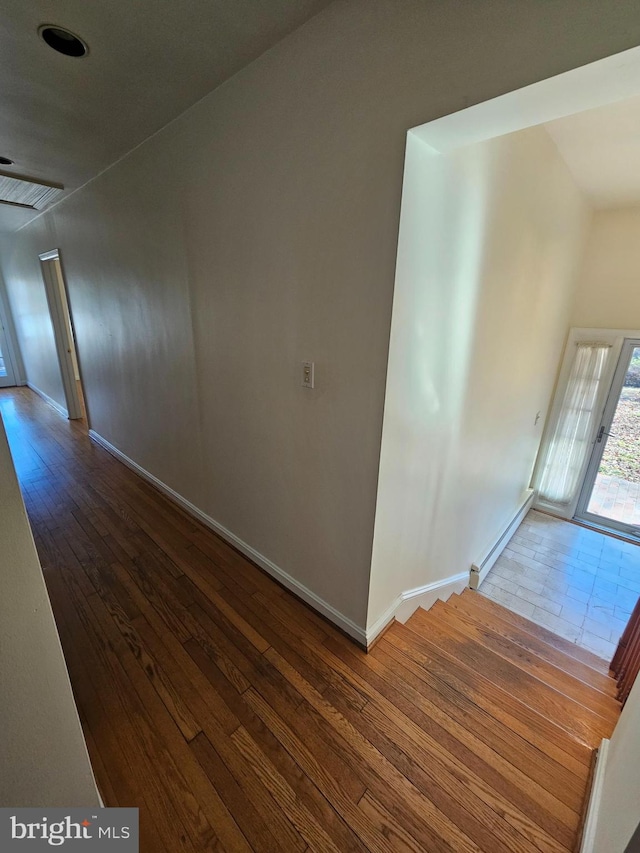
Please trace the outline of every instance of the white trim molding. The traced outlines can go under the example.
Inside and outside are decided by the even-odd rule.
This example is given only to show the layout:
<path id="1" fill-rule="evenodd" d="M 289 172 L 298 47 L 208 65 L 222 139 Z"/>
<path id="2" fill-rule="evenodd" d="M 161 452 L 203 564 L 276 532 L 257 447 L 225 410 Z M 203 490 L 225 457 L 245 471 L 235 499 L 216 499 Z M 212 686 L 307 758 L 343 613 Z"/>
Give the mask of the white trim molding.
<path id="1" fill-rule="evenodd" d="M 419 606 L 428 609 L 439 599 L 446 600 L 451 594 L 462 591 L 469 584 L 469 572 L 464 572 L 400 593 L 387 610 L 366 630 L 358 625 L 259 552 L 134 461 L 94 430 L 90 429 L 88 435 L 100 446 L 159 490 L 187 512 L 225 540 L 294 594 L 355 640 L 364 648 L 369 647 L 393 619 L 405 623 Z"/>
<path id="2" fill-rule="evenodd" d="M 413 589 L 407 590 L 399 594 L 389 607 L 383 613 L 366 631 L 366 644 L 368 648 L 393 620 L 405 623 L 419 606 L 427 610 L 438 600 L 446 600 L 453 594 L 461 591 L 469 585 L 469 572 L 463 572 Z"/>
<path id="3" fill-rule="evenodd" d="M 77 360 L 76 344 L 73 335 L 73 322 L 59 249 L 54 249 L 39 255 L 41 271 L 54 336 L 54 340 L 69 419 L 75 420 L 84 417 L 76 377 L 74 356 Z"/>
<path id="4" fill-rule="evenodd" d="M 68 419 L 68 413 L 66 409 L 56 401 L 32 383 L 28 381 L 24 384 L 37 394 L 47 403 L 55 409 L 60 415 L 66 419 Z"/>
<path id="5" fill-rule="evenodd" d="M 367 644 L 367 632 L 290 575 L 222 525 L 209 516 L 185 498 L 134 461 L 94 430 L 90 428 L 89 437 L 120 461 L 154 486 L 188 513 L 206 526 L 242 553 L 281 584 L 359 643 L 364 648 Z"/>
<path id="6" fill-rule="evenodd" d="M 480 585 L 503 551 L 533 504 L 535 499 L 535 493 L 534 489 L 527 489 L 524 500 L 511 521 L 496 541 L 489 549 L 483 558 L 472 564 L 470 572 L 469 585 L 471 589 L 477 590 Z"/>
<path id="7" fill-rule="evenodd" d="M 602 797 L 610 739 L 603 738 L 597 753 L 591 788 L 580 848 L 580 853 L 593 853 L 596 833 L 598 814 Z"/>

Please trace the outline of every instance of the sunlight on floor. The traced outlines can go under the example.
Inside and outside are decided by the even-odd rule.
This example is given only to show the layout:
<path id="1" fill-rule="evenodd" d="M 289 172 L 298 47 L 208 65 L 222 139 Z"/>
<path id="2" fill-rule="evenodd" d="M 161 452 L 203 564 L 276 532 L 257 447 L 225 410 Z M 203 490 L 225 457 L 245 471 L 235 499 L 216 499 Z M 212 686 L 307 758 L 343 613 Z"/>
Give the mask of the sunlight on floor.
<path id="1" fill-rule="evenodd" d="M 617 644 L 640 593 L 640 546 L 531 510 L 480 588 L 480 592 L 499 603 L 608 660 L 612 658 Z"/>

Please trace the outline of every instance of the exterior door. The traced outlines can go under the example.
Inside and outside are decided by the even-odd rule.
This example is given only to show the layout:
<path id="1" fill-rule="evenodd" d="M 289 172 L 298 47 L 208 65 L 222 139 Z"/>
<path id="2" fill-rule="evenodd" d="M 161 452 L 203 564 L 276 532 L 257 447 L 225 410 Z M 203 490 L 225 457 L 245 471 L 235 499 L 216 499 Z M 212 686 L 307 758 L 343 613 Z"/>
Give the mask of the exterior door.
<path id="1" fill-rule="evenodd" d="M 600 422 L 577 507 L 576 517 L 595 524 L 618 530 L 633 537 L 640 537 L 640 339 L 625 339 L 602 418 Z"/>

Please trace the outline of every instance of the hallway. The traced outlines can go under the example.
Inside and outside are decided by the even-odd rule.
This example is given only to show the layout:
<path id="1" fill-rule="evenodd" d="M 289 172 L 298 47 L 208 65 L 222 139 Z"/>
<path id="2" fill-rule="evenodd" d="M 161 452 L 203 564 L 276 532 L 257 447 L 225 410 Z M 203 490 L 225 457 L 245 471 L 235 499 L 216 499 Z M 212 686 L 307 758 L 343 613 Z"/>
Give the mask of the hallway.
<path id="1" fill-rule="evenodd" d="M 45 575 L 97 781 L 106 805 L 140 805 L 141 853 L 217 850 L 236 851 L 464 851 L 558 853 L 571 849 L 580 823 L 593 747 L 611 732 L 619 710 L 606 674 L 588 653 L 575 660 L 489 609 L 474 609 L 474 593 L 394 626 L 368 656 L 218 538 L 182 512 L 87 437 L 82 426 L 63 419 L 29 389 L 1 389 L 0 405 Z M 496 632 L 506 631 L 512 648 Z"/>

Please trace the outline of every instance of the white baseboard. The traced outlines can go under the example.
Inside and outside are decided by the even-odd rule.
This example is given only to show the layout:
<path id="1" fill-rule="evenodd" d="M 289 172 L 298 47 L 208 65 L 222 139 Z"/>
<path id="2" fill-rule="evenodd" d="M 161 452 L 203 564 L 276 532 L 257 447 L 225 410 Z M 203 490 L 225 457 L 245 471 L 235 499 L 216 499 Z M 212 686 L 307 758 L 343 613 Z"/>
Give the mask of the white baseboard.
<path id="1" fill-rule="evenodd" d="M 27 380 L 26 385 L 46 402 L 56 410 L 60 415 L 66 419 L 68 419 L 68 414 L 67 410 L 35 385 L 28 381 Z"/>
<path id="2" fill-rule="evenodd" d="M 533 504 L 536 492 L 532 489 L 528 489 L 524 499 L 512 520 L 494 544 L 489 549 L 483 558 L 472 564 L 469 579 L 470 588 L 476 590 L 480 585 L 503 551 Z"/>
<path id="3" fill-rule="evenodd" d="M 598 814 L 602 797 L 606 765 L 610 740 L 603 737 L 597 754 L 588 806 L 585 820 L 580 848 L 580 853 L 593 853 Z"/>
<path id="4" fill-rule="evenodd" d="M 427 610 L 438 600 L 447 600 L 452 594 L 460 592 L 469 585 L 469 572 L 463 572 L 426 585 L 402 592 L 397 597 L 378 619 L 367 629 L 366 636 L 367 647 L 371 645 L 376 638 L 387 626 L 394 619 L 404 624 L 420 606 Z"/>
<path id="5" fill-rule="evenodd" d="M 90 428 L 89 436 L 120 461 L 153 485 L 191 515 L 212 530 L 296 595 L 358 642 L 361 646 L 366 646 L 367 632 L 290 575 L 222 525 L 206 514 L 189 501 L 135 462 L 95 431 Z"/>

